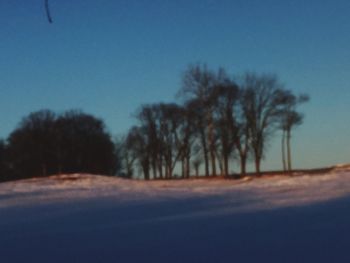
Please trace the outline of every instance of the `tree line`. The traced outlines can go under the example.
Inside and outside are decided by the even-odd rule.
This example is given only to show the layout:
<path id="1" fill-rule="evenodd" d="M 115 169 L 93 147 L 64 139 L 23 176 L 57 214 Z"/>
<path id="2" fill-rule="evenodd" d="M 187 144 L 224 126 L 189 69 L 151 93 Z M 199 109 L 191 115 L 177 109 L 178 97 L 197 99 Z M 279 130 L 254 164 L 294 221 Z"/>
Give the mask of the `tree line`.
<path id="1" fill-rule="evenodd" d="M 49 110 L 42 110 L 34 112 L 23 118 L 17 128 L 11 133 L 6 141 L 0 141 L 0 180 L 10 180 L 65 173 L 87 173 L 113 175 L 118 171 L 118 160 L 114 144 L 109 134 L 106 130 L 104 122 L 100 119 L 77 110 L 71 110 L 61 114 L 57 114 Z"/>
<path id="2" fill-rule="evenodd" d="M 283 166 L 285 171 L 292 171 L 291 146 L 290 142 L 292 129 L 303 122 L 303 114 L 296 110 L 299 105 L 308 101 L 310 97 L 306 94 L 296 95 L 291 91 L 285 88 L 275 75 L 247 73 L 239 77 L 230 77 L 224 69 L 213 70 L 209 69 L 204 65 L 199 64 L 189 66 L 183 76 L 182 86 L 177 95 L 182 103 L 158 103 L 142 105 L 136 113 L 138 124 L 130 128 L 129 132 L 118 142 L 121 162 L 124 168 L 124 175 L 131 178 L 138 174 L 135 170 L 139 167 L 145 180 L 173 178 L 175 169 L 181 172 L 177 176 L 188 179 L 191 175 L 218 176 L 230 176 L 230 166 L 233 160 L 239 160 L 240 174 L 245 176 L 248 161 L 253 160 L 257 174 L 261 174 L 261 163 L 266 153 L 268 142 L 278 130 L 282 130 L 282 148 Z M 199 171 L 202 164 L 204 165 L 203 173 Z"/>
<path id="3" fill-rule="evenodd" d="M 188 178 L 192 176 L 231 176 L 233 163 L 238 163 L 241 176 L 246 174 L 248 162 L 253 161 L 257 175 L 261 174 L 261 163 L 266 153 L 269 140 L 275 135 L 277 131 L 281 131 L 281 153 L 284 172 L 292 171 L 291 144 L 291 135 L 293 128 L 303 123 L 303 114 L 298 111 L 298 106 L 308 101 L 309 97 L 305 94 L 297 95 L 285 88 L 275 75 L 250 73 L 237 77 L 230 76 L 224 69 L 212 70 L 201 64 L 189 65 L 183 75 L 181 87 L 177 94 L 178 102 L 145 104 L 136 111 L 137 125 L 130 128 L 128 133 L 114 141 L 101 119 L 77 110 L 72 110 L 59 114 L 49 110 L 43 110 L 31 113 L 23 119 L 6 140 L 0 140 L 0 180 L 7 180 L 65 173 L 87 173 L 111 175 L 119 175 L 130 178 L 157 179 L 169 179 L 177 177 Z"/>

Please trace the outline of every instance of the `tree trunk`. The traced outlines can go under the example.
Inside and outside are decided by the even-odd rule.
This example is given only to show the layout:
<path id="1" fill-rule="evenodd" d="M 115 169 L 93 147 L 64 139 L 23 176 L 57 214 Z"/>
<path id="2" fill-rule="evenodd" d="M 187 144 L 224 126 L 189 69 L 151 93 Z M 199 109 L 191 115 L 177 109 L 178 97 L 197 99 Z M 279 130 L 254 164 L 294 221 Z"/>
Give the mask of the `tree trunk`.
<path id="1" fill-rule="evenodd" d="M 208 137 L 210 152 L 211 162 L 212 172 L 212 176 L 216 176 L 216 165 L 215 144 L 214 133 L 214 129 L 212 117 L 211 115 L 209 118 L 209 126 L 208 124 L 209 132 Z"/>
<path id="2" fill-rule="evenodd" d="M 286 172 L 287 170 L 285 155 L 285 146 L 286 142 L 285 137 L 285 130 L 283 130 L 282 135 L 282 139 L 281 143 L 282 149 L 281 147 L 282 155 L 283 171 Z"/>
<path id="3" fill-rule="evenodd" d="M 204 152 L 205 169 L 205 176 L 207 176 L 208 178 L 209 174 L 209 163 L 208 156 L 208 152 Z"/>
<path id="4" fill-rule="evenodd" d="M 142 168 L 143 168 L 144 178 L 146 180 L 150 180 L 149 168 L 147 164 L 146 166 L 145 163 Z"/>
<path id="5" fill-rule="evenodd" d="M 163 166 L 162 168 L 163 164 L 161 158 L 158 163 L 158 168 L 159 178 L 162 179 L 163 179 Z"/>
<path id="6" fill-rule="evenodd" d="M 212 112 L 209 110 L 208 109 L 207 115 L 208 133 L 208 141 L 210 154 L 211 170 L 212 171 L 211 174 L 212 176 L 216 176 L 216 164 L 215 145 L 214 130 L 214 126 Z"/>
<path id="7" fill-rule="evenodd" d="M 212 174 L 212 176 L 216 176 L 217 175 L 216 172 L 216 159 L 215 152 L 212 148 L 210 152 L 211 158 Z"/>
<path id="8" fill-rule="evenodd" d="M 144 179 L 146 180 L 150 180 L 149 173 L 148 169 L 147 171 L 144 171 Z"/>
<path id="9" fill-rule="evenodd" d="M 181 157 L 181 174 L 182 178 L 186 178 L 186 173 L 185 169 L 186 171 L 185 166 L 186 164 L 185 163 L 186 159 L 185 161 L 185 157 L 183 154 Z"/>
<path id="10" fill-rule="evenodd" d="M 222 158 L 218 160 L 218 163 L 220 171 L 220 175 L 223 176 L 224 176 L 224 160 L 223 159 L 225 158 Z"/>
<path id="11" fill-rule="evenodd" d="M 190 178 L 190 155 L 188 152 L 186 155 L 186 170 L 185 168 L 186 174 L 186 178 Z"/>
<path id="12" fill-rule="evenodd" d="M 224 175 L 225 177 L 229 176 L 229 164 L 228 157 L 226 154 L 224 157 Z"/>
<path id="13" fill-rule="evenodd" d="M 255 164 L 256 172 L 257 176 L 261 176 L 260 166 L 261 162 L 260 156 L 256 155 L 255 158 Z"/>
<path id="14" fill-rule="evenodd" d="M 168 169 L 167 175 L 168 173 L 168 178 L 171 179 L 172 177 L 172 170 L 171 166 L 173 165 L 169 164 L 168 167 L 167 171 Z"/>
<path id="15" fill-rule="evenodd" d="M 156 158 L 153 158 L 152 163 L 153 178 L 154 179 L 158 178 L 157 177 L 157 162 Z"/>
<path id="16" fill-rule="evenodd" d="M 287 150 L 288 166 L 288 171 L 291 172 L 292 172 L 292 168 L 291 153 L 290 141 L 291 137 L 291 132 L 289 129 L 287 132 Z"/>
<path id="17" fill-rule="evenodd" d="M 129 161 L 125 162 L 127 163 L 126 166 L 126 175 L 128 178 L 132 178 L 132 166 Z"/>
<path id="18" fill-rule="evenodd" d="M 246 155 L 244 154 L 240 154 L 240 164 L 241 172 L 241 176 L 245 176 L 246 174 Z"/>
<path id="19" fill-rule="evenodd" d="M 205 176 L 209 176 L 209 164 L 208 151 L 207 147 L 206 140 L 204 132 L 201 132 L 203 152 L 204 159 L 205 165 Z"/>

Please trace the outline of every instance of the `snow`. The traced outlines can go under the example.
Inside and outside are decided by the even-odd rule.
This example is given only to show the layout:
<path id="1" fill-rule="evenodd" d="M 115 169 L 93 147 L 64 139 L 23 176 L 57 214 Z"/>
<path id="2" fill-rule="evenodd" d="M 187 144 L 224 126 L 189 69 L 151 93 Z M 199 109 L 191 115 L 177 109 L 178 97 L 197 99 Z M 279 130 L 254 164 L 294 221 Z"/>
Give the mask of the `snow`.
<path id="1" fill-rule="evenodd" d="M 349 262 L 350 256 L 347 249 L 350 241 L 350 165 L 337 165 L 330 173 L 292 176 L 279 175 L 262 178 L 234 180 L 214 179 L 199 179 L 149 182 L 83 174 L 63 175 L 9 182 L 0 184 L 0 262 L 9 262 L 258 262 Z"/>

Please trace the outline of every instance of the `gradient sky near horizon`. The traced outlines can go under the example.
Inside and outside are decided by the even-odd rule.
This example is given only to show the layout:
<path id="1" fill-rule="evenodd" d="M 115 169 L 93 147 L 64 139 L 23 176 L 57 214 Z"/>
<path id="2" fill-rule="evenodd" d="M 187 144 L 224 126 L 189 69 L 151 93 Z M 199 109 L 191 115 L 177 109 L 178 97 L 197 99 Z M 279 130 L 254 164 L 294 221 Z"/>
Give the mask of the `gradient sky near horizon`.
<path id="1" fill-rule="evenodd" d="M 30 112 L 45 108 L 60 112 L 69 109 L 81 109 L 104 119 L 109 130 L 114 135 L 125 133 L 135 121 L 132 115 L 141 104 L 174 101 L 175 95 L 181 86 L 181 75 L 190 63 L 202 62 L 215 69 L 222 65 L 232 74 L 239 74 L 249 70 L 260 73 L 276 73 L 287 88 L 297 93 L 305 92 L 311 96 L 311 101 L 299 109 L 305 113 L 305 123 L 293 133 L 293 147 L 294 167 L 307 168 L 350 162 L 350 119 L 349 115 L 350 89 L 350 1 L 340 0 L 293 0 L 216 0 L 53 0 L 49 0 L 54 24 L 47 23 L 42 0 L 0 0 L 0 138 L 6 138 L 24 116 Z M 278 134 L 272 142 L 262 169 L 281 169 L 280 138 Z"/>

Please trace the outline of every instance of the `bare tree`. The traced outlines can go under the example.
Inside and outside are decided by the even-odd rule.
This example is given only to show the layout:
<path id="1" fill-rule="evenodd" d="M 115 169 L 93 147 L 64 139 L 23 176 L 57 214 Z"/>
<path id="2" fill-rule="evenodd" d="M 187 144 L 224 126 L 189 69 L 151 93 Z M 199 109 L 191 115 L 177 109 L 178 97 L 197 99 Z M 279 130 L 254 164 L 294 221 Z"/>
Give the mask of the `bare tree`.
<path id="1" fill-rule="evenodd" d="M 142 170 L 144 177 L 145 181 L 150 179 L 150 146 L 148 140 L 147 128 L 145 127 L 141 127 L 133 126 L 128 132 L 126 144 L 128 145 L 130 151 L 132 151 L 132 156 L 133 154 L 138 162 L 138 163 Z"/>
<path id="2" fill-rule="evenodd" d="M 217 156 L 222 158 L 218 159 L 220 167 L 223 176 L 229 176 L 229 160 L 234 148 L 234 139 L 236 136 L 237 129 L 236 124 L 236 114 L 235 109 L 238 98 L 238 88 L 236 84 L 226 76 L 226 74 L 222 71 L 218 76 L 217 83 L 213 88 L 211 94 L 212 103 L 216 129 L 218 140 L 218 142 L 216 146 Z"/>
<path id="3" fill-rule="evenodd" d="M 167 178 L 171 178 L 173 174 L 173 170 L 178 162 L 181 158 L 184 164 L 185 162 L 189 163 L 190 153 L 190 144 L 191 126 L 189 118 L 189 113 L 182 107 L 174 103 L 158 103 L 156 104 L 146 105 L 142 106 L 137 115 L 139 121 L 145 132 L 145 136 L 147 137 L 149 158 L 153 173 L 153 178 L 163 178 L 163 174 Z M 186 164 L 186 170 L 189 170 L 188 165 Z"/>
<path id="4" fill-rule="evenodd" d="M 209 149 L 207 135 L 208 135 L 208 131 L 206 123 L 205 111 L 202 109 L 205 109 L 205 103 L 202 101 L 198 99 L 192 99 L 188 101 L 187 101 L 186 105 L 187 109 L 191 111 L 192 115 L 192 123 L 194 126 L 193 132 L 197 138 L 196 140 L 201 146 L 200 148 L 202 152 L 204 162 L 205 176 L 209 176 Z"/>
<path id="5" fill-rule="evenodd" d="M 247 90 L 244 85 L 239 89 L 238 104 L 235 109 L 236 119 L 236 123 L 235 130 L 231 132 L 234 136 L 234 143 L 238 153 L 240 162 L 241 175 L 244 176 L 246 173 L 246 168 L 249 152 L 250 154 L 251 135 L 248 123 L 248 119 L 246 105 L 248 105 L 248 101 Z"/>
<path id="6" fill-rule="evenodd" d="M 162 177 L 162 169 L 159 169 L 159 165 L 162 161 L 160 157 L 161 155 L 162 146 L 159 139 L 159 123 L 157 123 L 159 119 L 159 112 L 156 105 L 142 105 L 137 114 L 137 117 L 140 123 L 140 127 L 142 127 L 145 137 L 146 135 L 147 140 L 149 159 L 152 168 L 153 174 L 153 178 L 157 178 L 158 176 Z"/>
<path id="7" fill-rule="evenodd" d="M 309 101 L 309 96 L 305 94 L 300 95 L 296 97 L 291 91 L 287 90 L 283 95 L 283 99 L 284 107 L 281 112 L 281 124 L 280 124 L 282 132 L 282 157 L 283 167 L 284 171 L 288 171 L 291 172 L 292 170 L 291 145 L 290 146 L 291 136 L 291 132 L 293 128 L 302 124 L 304 118 L 303 114 L 296 111 L 297 106 L 301 104 Z"/>
<path id="8" fill-rule="evenodd" d="M 212 170 L 212 176 L 216 175 L 216 147 L 215 127 L 213 115 L 213 106 L 210 100 L 210 96 L 212 89 L 215 84 L 215 75 L 212 71 L 208 70 L 206 65 L 196 64 L 198 65 L 190 65 L 183 77 L 183 83 L 182 88 L 178 94 L 188 100 L 193 107 L 196 107 L 198 135 L 199 135 L 202 147 L 205 167 L 205 175 L 209 177 L 209 157 Z"/>
<path id="9" fill-rule="evenodd" d="M 257 75 L 253 73 L 247 73 L 243 78 L 243 87 L 245 95 L 243 108 L 244 114 L 246 117 L 250 138 L 250 145 L 253 155 L 257 174 L 260 174 L 260 169 L 261 161 L 264 155 L 268 140 L 275 130 L 278 123 L 281 110 L 284 104 L 283 100 L 280 99 L 280 94 L 284 92 L 283 87 L 279 82 L 276 76 L 272 75 Z"/>
<path id="10" fill-rule="evenodd" d="M 124 136 L 116 137 L 115 142 L 116 147 L 121 164 L 121 171 L 120 175 L 127 178 L 133 178 L 134 176 L 134 166 L 136 159 L 137 161 L 137 156 L 136 152 L 133 147 L 134 140 L 132 132 Z"/>
<path id="11" fill-rule="evenodd" d="M 166 104 L 162 103 L 157 106 L 159 113 L 159 135 L 160 143 L 164 146 L 162 156 L 165 162 L 165 172 L 166 178 L 172 178 L 173 171 L 177 162 L 181 155 L 182 148 L 182 144 L 180 141 L 180 133 L 181 125 L 183 122 L 183 109 L 175 103 L 170 103 Z"/>
<path id="12" fill-rule="evenodd" d="M 181 121 L 179 124 L 179 131 L 177 134 L 177 145 L 178 151 L 180 155 L 182 174 L 182 178 L 189 178 L 191 169 L 190 166 L 190 160 L 192 155 L 192 151 L 193 145 L 196 140 L 195 136 L 197 131 L 196 121 L 197 123 L 196 115 L 197 107 L 191 103 L 189 103 L 184 106 L 180 108 Z"/>
<path id="13" fill-rule="evenodd" d="M 137 157 L 147 179 L 154 178 L 172 178 L 174 167 L 181 161 L 182 177 L 186 178 L 190 177 L 190 170 L 191 158 L 195 158 L 192 163 L 198 177 L 200 163 L 204 162 L 205 175 L 209 177 L 209 171 L 211 167 L 211 175 L 215 176 L 218 163 L 222 175 L 229 176 L 230 159 L 238 153 L 242 176 L 246 173 L 247 160 L 251 155 L 254 159 L 256 171 L 260 175 L 260 167 L 269 139 L 279 127 L 283 129 L 283 137 L 287 144 L 288 154 L 288 164 L 291 168 L 290 147 L 290 133 L 291 127 L 298 125 L 302 119 L 301 115 L 295 114 L 295 106 L 306 98 L 299 97 L 294 103 L 293 98 L 283 87 L 274 75 L 260 75 L 249 73 L 245 74 L 237 83 L 221 69 L 216 72 L 207 69 L 206 65 L 195 65 L 188 68 L 183 77 L 183 85 L 179 93 L 185 100 L 183 107 L 173 103 L 161 103 L 142 106 L 137 114 L 139 126 L 132 129 L 132 142 L 136 141 Z M 199 146 L 199 151 L 194 150 L 195 146 Z M 149 176 L 152 170 L 154 175 Z"/>

